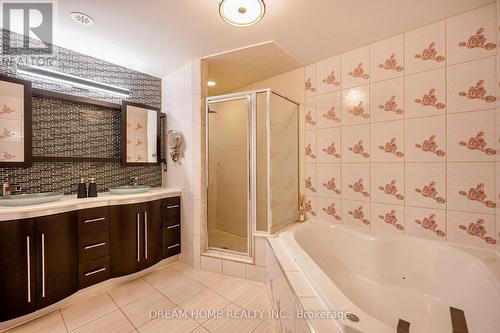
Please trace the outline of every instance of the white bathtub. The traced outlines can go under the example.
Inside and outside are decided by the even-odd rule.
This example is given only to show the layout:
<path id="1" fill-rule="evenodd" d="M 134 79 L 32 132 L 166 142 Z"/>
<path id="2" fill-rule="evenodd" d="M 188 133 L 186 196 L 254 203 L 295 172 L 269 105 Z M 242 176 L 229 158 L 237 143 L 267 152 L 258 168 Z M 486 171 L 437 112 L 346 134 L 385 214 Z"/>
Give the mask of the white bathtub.
<path id="1" fill-rule="evenodd" d="M 411 237 L 378 233 L 368 233 L 351 227 L 319 221 L 309 221 L 283 233 L 279 237 L 283 246 L 295 260 L 304 275 L 328 309 L 334 311 L 349 311 L 359 317 L 359 322 L 341 321 L 343 332 L 386 333 L 395 333 L 399 318 L 409 322 L 411 333 L 452 333 L 450 306 L 464 311 L 469 333 L 500 333 L 500 257 L 497 252 L 467 249 L 447 244 Z"/>

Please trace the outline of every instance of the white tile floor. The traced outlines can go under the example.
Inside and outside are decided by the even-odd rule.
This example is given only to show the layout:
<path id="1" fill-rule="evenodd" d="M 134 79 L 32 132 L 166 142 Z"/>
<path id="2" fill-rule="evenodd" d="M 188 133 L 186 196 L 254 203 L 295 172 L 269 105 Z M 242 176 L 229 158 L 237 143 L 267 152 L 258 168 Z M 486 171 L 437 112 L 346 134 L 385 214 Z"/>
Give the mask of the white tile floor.
<path id="1" fill-rule="evenodd" d="M 267 311 L 269 307 L 268 298 L 263 284 L 194 269 L 181 263 L 177 263 L 160 269 L 142 277 L 109 290 L 104 293 L 67 307 L 13 329 L 7 332 L 26 333 L 30 332 L 43 333 L 125 333 L 129 332 L 152 333 L 186 333 L 190 332 L 199 333 L 276 333 L 273 320 L 268 318 L 256 319 L 242 319 L 226 318 L 225 312 L 240 310 L 256 310 Z M 150 318 L 150 310 L 175 310 L 184 310 L 189 314 L 195 313 L 204 314 L 213 310 L 222 310 L 222 316 L 206 318 L 194 315 L 180 318 Z"/>

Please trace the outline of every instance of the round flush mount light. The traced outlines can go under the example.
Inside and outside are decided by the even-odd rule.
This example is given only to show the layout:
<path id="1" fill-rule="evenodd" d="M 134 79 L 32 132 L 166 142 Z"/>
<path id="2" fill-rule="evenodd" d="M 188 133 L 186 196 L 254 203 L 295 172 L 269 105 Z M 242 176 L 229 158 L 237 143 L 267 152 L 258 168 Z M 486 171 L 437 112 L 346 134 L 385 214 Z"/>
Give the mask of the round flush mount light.
<path id="1" fill-rule="evenodd" d="M 86 26 L 90 26 L 94 25 L 94 21 L 93 18 L 86 14 L 81 12 L 72 12 L 70 15 L 73 20 L 78 23 Z"/>
<path id="2" fill-rule="evenodd" d="M 259 22 L 265 14 L 266 8 L 264 0 L 220 0 L 219 5 L 219 13 L 223 20 L 232 25 L 241 27 L 245 27 L 253 25 Z"/>
<path id="3" fill-rule="evenodd" d="M 212 87 L 216 85 L 216 82 L 214 81 L 208 81 L 207 83 L 208 87 Z"/>

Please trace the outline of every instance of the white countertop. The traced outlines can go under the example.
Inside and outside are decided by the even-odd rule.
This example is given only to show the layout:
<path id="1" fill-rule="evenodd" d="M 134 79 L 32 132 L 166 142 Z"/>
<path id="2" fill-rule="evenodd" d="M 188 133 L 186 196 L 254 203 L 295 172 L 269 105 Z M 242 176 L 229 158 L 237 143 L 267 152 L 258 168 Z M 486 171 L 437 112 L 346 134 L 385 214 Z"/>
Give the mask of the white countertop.
<path id="1" fill-rule="evenodd" d="M 15 207 L 0 207 L 0 221 L 6 221 L 30 218 L 57 214 L 77 210 L 106 206 L 121 205 L 139 203 L 177 196 L 181 195 L 181 191 L 177 189 L 167 188 L 152 188 L 149 192 L 137 194 L 117 195 L 110 194 L 109 192 L 103 193 L 99 193 L 98 197 L 79 199 L 74 195 L 67 195 L 58 201 L 50 203 L 36 205 Z"/>

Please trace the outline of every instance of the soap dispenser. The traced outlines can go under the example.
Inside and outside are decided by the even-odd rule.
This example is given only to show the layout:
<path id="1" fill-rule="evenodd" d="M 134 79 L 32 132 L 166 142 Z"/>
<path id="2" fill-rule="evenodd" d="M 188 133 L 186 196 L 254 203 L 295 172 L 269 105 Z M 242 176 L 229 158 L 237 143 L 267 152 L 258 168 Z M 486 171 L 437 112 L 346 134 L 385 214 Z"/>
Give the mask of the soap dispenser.
<path id="1" fill-rule="evenodd" d="M 88 197 L 97 197 L 97 185 L 95 181 L 95 178 L 91 177 L 93 178 L 90 178 L 88 190 Z"/>
<path id="2" fill-rule="evenodd" d="M 78 191 L 77 198 L 87 198 L 87 186 L 84 178 L 83 177 L 80 179 L 80 183 L 78 185 Z"/>

